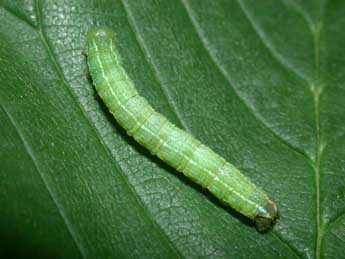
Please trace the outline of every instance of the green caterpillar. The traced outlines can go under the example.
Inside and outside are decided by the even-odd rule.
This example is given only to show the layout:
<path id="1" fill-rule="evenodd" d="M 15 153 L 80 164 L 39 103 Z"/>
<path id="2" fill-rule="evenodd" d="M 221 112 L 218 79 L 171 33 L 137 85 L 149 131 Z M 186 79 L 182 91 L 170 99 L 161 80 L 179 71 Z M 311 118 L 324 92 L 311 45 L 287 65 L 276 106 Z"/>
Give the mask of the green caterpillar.
<path id="1" fill-rule="evenodd" d="M 140 96 L 121 64 L 121 58 L 114 42 L 115 36 L 109 28 L 94 28 L 88 34 L 88 52 L 87 56 L 89 70 L 94 84 L 98 93 L 119 124 L 139 143 L 146 148 L 153 154 L 209 191 L 223 202 L 254 221 L 259 231 L 264 231 L 270 228 L 278 216 L 276 204 L 268 198 L 267 194 L 257 187 L 236 168 L 220 156 L 186 132 L 178 128 L 162 115 L 154 110 L 144 97 Z"/>

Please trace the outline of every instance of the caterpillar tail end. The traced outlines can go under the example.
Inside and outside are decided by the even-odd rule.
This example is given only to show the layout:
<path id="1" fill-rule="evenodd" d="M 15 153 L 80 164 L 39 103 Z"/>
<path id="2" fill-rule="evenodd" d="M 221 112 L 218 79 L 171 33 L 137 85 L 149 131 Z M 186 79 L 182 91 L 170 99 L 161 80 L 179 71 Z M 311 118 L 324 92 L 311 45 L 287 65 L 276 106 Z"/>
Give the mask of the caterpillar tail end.
<path id="1" fill-rule="evenodd" d="M 258 213 L 254 219 L 255 224 L 258 231 L 260 232 L 264 232 L 270 229 L 273 225 L 279 216 L 277 207 L 273 201 L 269 200 L 268 200 L 262 211 Z"/>
<path id="2" fill-rule="evenodd" d="M 88 41 L 109 39 L 114 39 L 115 37 L 114 32 L 109 28 L 104 26 L 102 27 L 95 27 L 89 30 L 87 37 Z"/>

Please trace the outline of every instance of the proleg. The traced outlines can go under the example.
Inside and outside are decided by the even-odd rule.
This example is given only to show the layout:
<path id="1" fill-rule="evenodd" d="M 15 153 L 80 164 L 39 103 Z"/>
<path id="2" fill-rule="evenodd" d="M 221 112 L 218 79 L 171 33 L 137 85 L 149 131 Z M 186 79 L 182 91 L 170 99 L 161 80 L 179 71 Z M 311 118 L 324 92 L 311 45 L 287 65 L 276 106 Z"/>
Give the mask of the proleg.
<path id="1" fill-rule="evenodd" d="M 139 94 L 124 68 L 122 64 L 122 58 L 117 48 L 113 31 L 107 28 L 94 28 L 89 32 L 87 37 L 88 51 L 87 59 L 90 74 L 99 95 L 119 124 L 126 130 L 127 134 L 133 137 L 136 141 L 162 160 L 192 180 L 208 190 L 221 201 L 254 221 L 259 231 L 264 231 L 270 228 L 278 217 L 277 205 L 264 192 L 241 173 L 238 169 L 208 147 L 203 144 L 187 132 L 177 127 L 161 114 L 155 111 L 145 98 Z"/>

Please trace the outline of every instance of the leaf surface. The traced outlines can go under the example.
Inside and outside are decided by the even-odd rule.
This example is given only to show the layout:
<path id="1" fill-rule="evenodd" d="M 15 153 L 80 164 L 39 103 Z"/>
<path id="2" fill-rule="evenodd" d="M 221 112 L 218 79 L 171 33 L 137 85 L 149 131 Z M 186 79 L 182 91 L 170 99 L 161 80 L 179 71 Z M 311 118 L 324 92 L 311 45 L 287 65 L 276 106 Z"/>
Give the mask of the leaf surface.
<path id="1" fill-rule="evenodd" d="M 345 48 L 345 4 L 341 1 L 254 0 L 216 1 L 180 0 L 175 1 L 81 0 L 60 1 L 56 0 L 0 0 L 0 208 L 0 255 L 8 257 L 93 258 L 198 258 L 202 257 L 251 258 L 335 258 L 343 255 L 345 247 L 345 136 Z M 116 32 L 116 41 L 125 60 L 125 66 L 139 91 L 159 112 L 209 146 L 236 166 L 259 186 L 266 190 L 278 205 L 281 217 L 273 230 L 265 234 L 259 234 L 248 220 L 220 203 L 208 193 L 151 155 L 131 139 L 109 114 L 97 95 L 88 75 L 85 57 L 87 31 L 93 25 L 107 25 Z"/>

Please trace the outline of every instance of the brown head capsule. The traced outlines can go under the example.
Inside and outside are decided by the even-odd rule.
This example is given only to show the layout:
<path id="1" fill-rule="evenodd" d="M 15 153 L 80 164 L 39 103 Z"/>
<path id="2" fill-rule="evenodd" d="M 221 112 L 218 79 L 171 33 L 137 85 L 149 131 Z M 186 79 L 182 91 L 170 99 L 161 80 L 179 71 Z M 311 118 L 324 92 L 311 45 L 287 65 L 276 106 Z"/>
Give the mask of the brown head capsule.
<path id="1" fill-rule="evenodd" d="M 258 231 L 261 232 L 267 231 L 270 227 L 271 228 L 274 223 L 279 216 L 278 213 L 277 207 L 273 201 L 269 200 L 268 200 L 267 204 L 262 208 L 258 214 L 254 219 L 255 224 Z"/>

